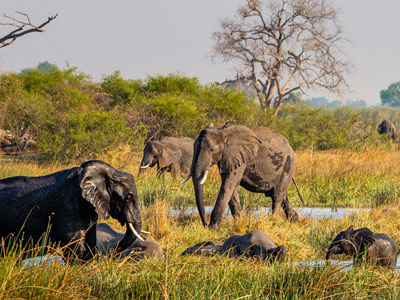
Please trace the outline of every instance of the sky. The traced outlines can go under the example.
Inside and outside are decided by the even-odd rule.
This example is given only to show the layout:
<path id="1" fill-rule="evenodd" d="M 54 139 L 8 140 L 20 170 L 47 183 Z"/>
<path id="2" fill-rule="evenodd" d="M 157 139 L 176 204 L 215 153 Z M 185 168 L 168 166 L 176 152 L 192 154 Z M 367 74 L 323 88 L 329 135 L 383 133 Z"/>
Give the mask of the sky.
<path id="1" fill-rule="evenodd" d="M 236 72 L 234 65 L 210 59 L 211 50 L 214 44 L 212 33 L 218 30 L 221 19 L 233 16 L 244 0 L 116 0 L 1 0 L 0 22 L 6 22 L 2 14 L 17 16 L 15 11 L 21 11 L 29 14 L 33 23 L 37 25 L 43 22 L 47 17 L 58 13 L 58 17 L 44 28 L 45 33 L 32 33 L 20 38 L 12 45 L 0 49 L 0 72 L 13 71 L 17 72 L 28 67 L 34 67 L 40 62 L 47 61 L 63 68 L 68 64 L 91 76 L 96 81 L 118 69 L 124 79 L 144 79 L 148 76 L 161 75 L 178 72 L 182 75 L 199 78 L 200 82 L 207 83 L 235 78 Z M 335 0 L 334 5 L 341 11 L 340 20 L 346 35 L 352 42 L 344 50 L 346 57 L 354 66 L 353 72 L 346 77 L 352 91 L 342 96 L 339 100 L 352 99 L 350 100 L 365 99 L 369 105 L 380 104 L 379 92 L 395 82 L 400 81 L 400 0 Z M 321 91 L 315 92 L 310 91 L 304 97 L 324 96 L 330 99 L 336 99 L 334 95 L 329 95 Z M 11 31 L 10 27 L 0 26 L 0 37 Z"/>

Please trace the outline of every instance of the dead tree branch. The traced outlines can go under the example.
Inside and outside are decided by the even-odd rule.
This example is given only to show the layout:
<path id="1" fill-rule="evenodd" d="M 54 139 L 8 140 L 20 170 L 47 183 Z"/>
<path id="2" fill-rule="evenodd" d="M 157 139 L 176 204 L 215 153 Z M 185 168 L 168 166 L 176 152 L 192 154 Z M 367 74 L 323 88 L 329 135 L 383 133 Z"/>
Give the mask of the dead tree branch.
<path id="1" fill-rule="evenodd" d="M 7 19 L 11 22 L 5 23 L 0 23 L 0 25 L 7 26 L 16 27 L 11 32 L 0 38 L 0 48 L 2 48 L 10 45 L 18 38 L 29 33 L 36 32 L 41 32 L 45 31 L 42 28 L 48 24 L 56 18 L 58 14 L 48 17 L 47 21 L 44 22 L 38 26 L 34 25 L 31 21 L 29 15 L 25 13 L 16 11 L 16 13 L 25 17 L 27 21 L 20 20 L 4 14 L 3 17 Z"/>

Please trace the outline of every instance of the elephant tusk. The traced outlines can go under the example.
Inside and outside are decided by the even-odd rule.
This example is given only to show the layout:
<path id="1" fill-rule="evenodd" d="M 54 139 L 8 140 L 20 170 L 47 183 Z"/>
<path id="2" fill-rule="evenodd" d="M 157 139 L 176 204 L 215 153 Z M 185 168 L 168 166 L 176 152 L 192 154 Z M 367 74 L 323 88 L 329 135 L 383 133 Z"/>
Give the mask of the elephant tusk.
<path id="1" fill-rule="evenodd" d="M 204 174 L 203 178 L 201 179 L 200 184 L 204 184 L 205 180 L 206 181 L 209 170 L 207 170 Z"/>
<path id="2" fill-rule="evenodd" d="M 128 223 L 129 228 L 130 228 L 133 233 L 140 241 L 144 241 L 144 240 L 137 232 L 134 228 L 132 224 L 133 223 Z"/>
<path id="3" fill-rule="evenodd" d="M 140 166 L 140 168 L 145 169 L 148 167 L 149 167 L 150 163 L 144 166 Z"/>
<path id="4" fill-rule="evenodd" d="M 184 184 L 186 181 L 190 179 L 191 175 L 191 172 L 185 179 L 180 182 L 180 184 Z"/>
<path id="5" fill-rule="evenodd" d="M 150 235 L 151 233 L 147 231 L 141 230 L 141 233 L 145 234 Z"/>

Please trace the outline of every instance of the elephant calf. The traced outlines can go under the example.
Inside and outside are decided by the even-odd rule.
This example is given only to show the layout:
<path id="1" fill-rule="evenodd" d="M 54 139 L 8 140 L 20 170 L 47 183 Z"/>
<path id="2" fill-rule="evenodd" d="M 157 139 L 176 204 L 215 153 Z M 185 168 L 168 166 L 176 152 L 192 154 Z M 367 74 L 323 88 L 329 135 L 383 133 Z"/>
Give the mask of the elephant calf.
<path id="1" fill-rule="evenodd" d="M 355 230 L 350 226 L 347 230 L 340 232 L 334 239 L 330 245 L 325 258 L 328 260 L 332 254 L 343 254 L 352 255 L 354 258 L 354 263 L 359 263 L 364 259 L 366 263 L 379 265 L 390 268 L 395 268 L 397 261 L 398 252 L 394 243 L 387 235 L 380 233 L 373 233 L 369 228 L 363 228 Z"/>
<path id="2" fill-rule="evenodd" d="M 164 258 L 161 244 L 155 241 L 148 239 L 142 240 L 144 241 L 137 240 L 129 246 L 123 252 L 118 254 L 118 258 L 124 258 L 128 256 L 132 259 L 137 260 L 145 258 Z M 125 234 L 115 229 L 107 223 L 99 223 L 97 226 L 97 246 L 98 251 L 104 255 L 109 255 L 117 246 L 122 239 Z"/>
<path id="3" fill-rule="evenodd" d="M 253 257 L 270 261 L 283 260 L 286 255 L 286 248 L 283 246 L 276 247 L 274 242 L 263 232 L 259 230 L 254 230 L 243 235 L 233 235 L 226 240 L 223 245 L 220 245 L 210 241 L 196 244 L 196 245 L 185 250 L 181 255 L 186 255 L 195 254 L 207 256 L 218 253 L 222 255 L 227 255 L 230 257 Z"/>

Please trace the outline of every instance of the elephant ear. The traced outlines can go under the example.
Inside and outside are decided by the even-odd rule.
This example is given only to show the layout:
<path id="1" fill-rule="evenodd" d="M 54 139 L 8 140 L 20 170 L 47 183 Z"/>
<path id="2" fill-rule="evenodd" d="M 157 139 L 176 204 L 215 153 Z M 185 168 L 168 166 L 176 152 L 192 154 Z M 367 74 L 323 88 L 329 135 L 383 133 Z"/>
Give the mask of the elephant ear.
<path id="1" fill-rule="evenodd" d="M 374 238 L 374 234 L 370 229 L 366 228 L 360 228 L 362 229 L 355 230 L 352 238 L 354 242 L 357 246 L 361 252 L 365 250 L 367 248 L 372 244 L 373 244 L 375 240 Z"/>
<path id="2" fill-rule="evenodd" d="M 80 186 L 82 190 L 82 197 L 92 204 L 100 218 L 104 219 L 108 219 L 110 215 L 110 204 L 111 198 L 110 185 L 112 174 L 116 171 L 113 167 L 100 161 L 90 161 L 81 165 L 83 170 L 80 177 Z"/>
<path id="3" fill-rule="evenodd" d="M 159 164 L 160 168 L 163 168 L 175 163 L 182 157 L 182 152 L 180 148 L 175 145 L 171 144 L 169 144 L 164 147 L 161 155 L 159 159 Z"/>
<path id="4" fill-rule="evenodd" d="M 246 127 L 242 126 L 231 126 L 220 130 L 225 133 L 225 145 L 223 154 L 219 165 L 221 173 L 228 173 L 236 169 L 240 166 L 247 163 L 253 159 L 257 153 L 259 148 L 259 145 L 262 141 L 256 136 L 254 132 Z"/>

